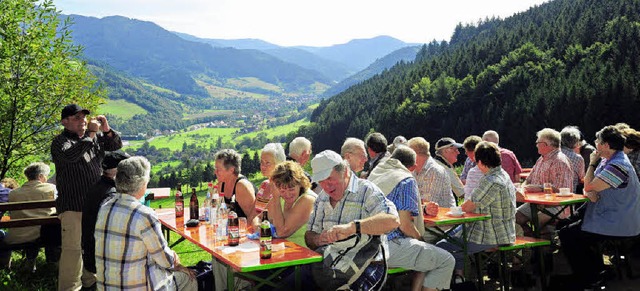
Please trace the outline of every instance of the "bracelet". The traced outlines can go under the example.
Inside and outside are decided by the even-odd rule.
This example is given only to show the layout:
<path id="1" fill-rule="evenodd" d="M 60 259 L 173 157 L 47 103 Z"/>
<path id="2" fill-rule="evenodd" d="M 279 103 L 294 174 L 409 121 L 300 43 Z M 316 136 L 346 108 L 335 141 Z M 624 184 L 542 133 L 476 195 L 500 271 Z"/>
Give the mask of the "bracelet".
<path id="1" fill-rule="evenodd" d="M 360 220 L 354 220 L 356 230 L 356 234 L 361 234 L 361 227 Z"/>

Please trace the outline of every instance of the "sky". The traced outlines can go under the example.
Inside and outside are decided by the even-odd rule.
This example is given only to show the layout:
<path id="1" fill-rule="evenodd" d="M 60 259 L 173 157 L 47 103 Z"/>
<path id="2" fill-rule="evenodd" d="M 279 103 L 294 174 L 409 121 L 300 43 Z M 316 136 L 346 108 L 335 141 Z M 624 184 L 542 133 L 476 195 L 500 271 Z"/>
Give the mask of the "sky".
<path id="1" fill-rule="evenodd" d="M 457 24 L 477 23 L 479 19 L 494 16 L 504 18 L 551 0 L 349 0 L 87 0 L 54 0 L 54 4 L 61 13 L 100 17 L 116 15 L 153 22 L 168 30 L 186 33 L 203 38 L 235 39 L 252 38 L 259 39 L 282 46 L 306 45 L 311 46 L 326 46 L 345 43 L 353 39 L 364 39 L 382 35 L 387 35 L 409 43 L 425 43 L 435 40 L 449 40 Z"/>

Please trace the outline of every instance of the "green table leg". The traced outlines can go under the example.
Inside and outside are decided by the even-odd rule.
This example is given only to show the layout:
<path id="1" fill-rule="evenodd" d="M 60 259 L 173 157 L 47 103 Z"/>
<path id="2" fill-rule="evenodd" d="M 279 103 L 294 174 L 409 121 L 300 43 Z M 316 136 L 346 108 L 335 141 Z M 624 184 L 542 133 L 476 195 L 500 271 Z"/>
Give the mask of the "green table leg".
<path id="1" fill-rule="evenodd" d="M 298 265 L 296 265 L 294 271 L 295 269 L 295 290 L 302 290 L 301 287 L 301 267 Z"/>
<path id="2" fill-rule="evenodd" d="M 231 267 L 225 266 L 227 269 L 227 290 L 229 291 L 233 291 L 235 286 L 234 285 L 234 273 Z"/>
<path id="3" fill-rule="evenodd" d="M 546 282 L 546 277 L 545 266 L 543 258 L 542 248 L 534 248 L 533 252 L 537 253 L 541 288 L 543 291 L 547 289 Z M 531 211 L 531 221 L 534 228 L 534 237 L 539 238 L 541 237 L 541 233 L 540 226 L 538 218 L 538 209 L 537 205 L 530 203 Z"/>

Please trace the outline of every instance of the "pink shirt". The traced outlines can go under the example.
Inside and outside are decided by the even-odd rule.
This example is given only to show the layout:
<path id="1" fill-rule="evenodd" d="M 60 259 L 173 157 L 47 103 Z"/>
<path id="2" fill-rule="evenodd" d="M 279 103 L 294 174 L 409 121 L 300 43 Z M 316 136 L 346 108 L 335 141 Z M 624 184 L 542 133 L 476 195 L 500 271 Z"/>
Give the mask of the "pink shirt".
<path id="1" fill-rule="evenodd" d="M 530 174 L 526 180 L 527 184 L 540 185 L 546 182 L 552 183 L 554 187 L 559 188 L 565 187 L 568 188 L 573 189 L 573 173 L 568 158 L 558 149 L 538 158 Z"/>
<path id="2" fill-rule="evenodd" d="M 502 163 L 502 167 L 509 176 L 512 182 L 516 183 L 521 181 L 519 175 L 522 171 L 521 166 L 517 158 L 513 152 L 507 149 L 503 148 L 499 148 L 501 156 Z"/>

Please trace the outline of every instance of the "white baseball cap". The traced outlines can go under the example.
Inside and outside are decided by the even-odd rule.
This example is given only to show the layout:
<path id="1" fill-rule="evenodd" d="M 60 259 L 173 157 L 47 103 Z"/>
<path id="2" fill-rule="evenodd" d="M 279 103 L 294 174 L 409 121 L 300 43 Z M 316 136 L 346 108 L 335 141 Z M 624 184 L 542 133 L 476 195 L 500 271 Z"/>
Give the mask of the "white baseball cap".
<path id="1" fill-rule="evenodd" d="M 317 154 L 311 161 L 311 166 L 313 170 L 312 181 L 319 182 L 328 178 L 336 165 L 340 164 L 343 160 L 341 156 L 337 153 L 328 149 Z"/>

